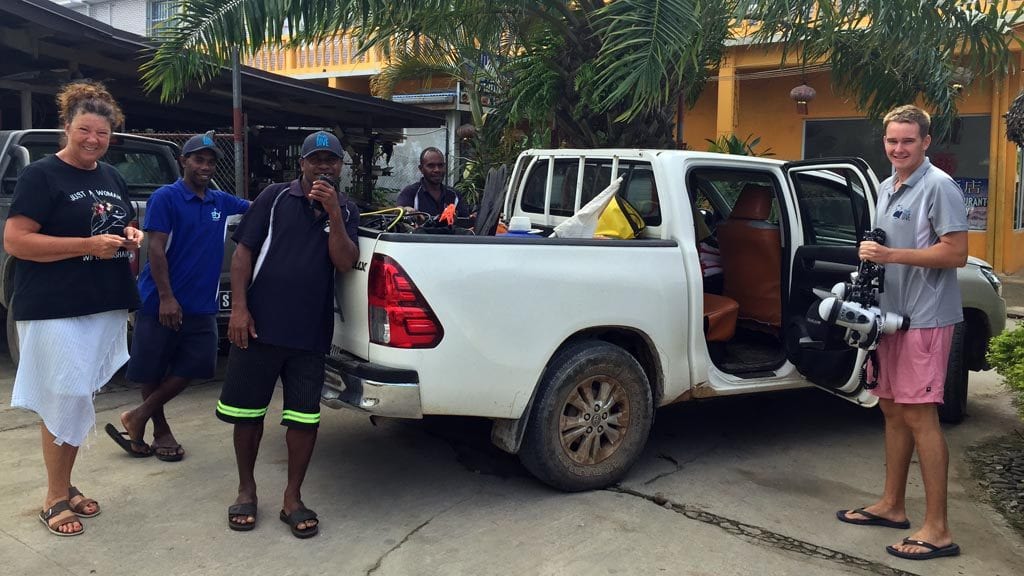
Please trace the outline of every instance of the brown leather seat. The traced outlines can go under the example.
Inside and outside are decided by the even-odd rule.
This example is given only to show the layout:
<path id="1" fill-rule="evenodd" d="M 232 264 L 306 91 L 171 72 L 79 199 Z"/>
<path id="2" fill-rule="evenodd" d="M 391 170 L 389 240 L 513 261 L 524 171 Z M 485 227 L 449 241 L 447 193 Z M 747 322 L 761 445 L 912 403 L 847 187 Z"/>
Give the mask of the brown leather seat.
<path id="1" fill-rule="evenodd" d="M 718 225 L 716 232 L 722 259 L 724 278 L 724 294 L 739 303 L 739 320 L 749 320 L 776 328 L 781 327 L 781 261 L 782 247 L 779 227 L 767 221 L 771 213 L 773 194 L 772 187 L 749 183 L 742 190 L 732 211 L 727 219 Z"/>
<path id="2" fill-rule="evenodd" d="M 710 342 L 726 342 L 734 336 L 739 307 L 735 300 L 727 297 L 708 293 L 703 293 L 703 299 L 706 340 Z"/>

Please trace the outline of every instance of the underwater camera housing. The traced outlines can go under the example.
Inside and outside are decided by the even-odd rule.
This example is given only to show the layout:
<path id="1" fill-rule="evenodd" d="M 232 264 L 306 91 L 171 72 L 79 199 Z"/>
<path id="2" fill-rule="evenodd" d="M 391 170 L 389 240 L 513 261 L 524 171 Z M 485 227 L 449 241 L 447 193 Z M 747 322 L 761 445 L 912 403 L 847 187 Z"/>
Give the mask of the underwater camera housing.
<path id="1" fill-rule="evenodd" d="M 824 322 L 845 327 L 846 331 L 845 340 L 850 346 L 867 350 L 872 350 L 878 347 L 882 335 L 908 330 L 910 323 L 910 318 L 894 313 L 880 311 L 878 294 L 884 290 L 884 266 L 870 261 L 862 261 L 857 271 L 851 274 L 851 282 L 836 283 L 827 296 L 823 297 L 817 308 L 817 313 Z M 886 236 L 883 230 L 877 229 L 865 233 L 864 240 L 877 242 L 884 245 Z"/>

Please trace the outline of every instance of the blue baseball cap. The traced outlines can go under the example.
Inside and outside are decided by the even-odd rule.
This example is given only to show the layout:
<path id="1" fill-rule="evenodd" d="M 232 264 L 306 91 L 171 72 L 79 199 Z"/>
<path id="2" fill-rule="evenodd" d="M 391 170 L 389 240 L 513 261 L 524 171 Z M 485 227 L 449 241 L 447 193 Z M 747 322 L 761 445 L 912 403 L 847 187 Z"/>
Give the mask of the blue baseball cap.
<path id="1" fill-rule="evenodd" d="M 343 159 L 344 157 L 344 151 L 338 138 L 334 135 L 325 131 L 319 131 L 307 136 L 303 143 L 301 151 L 301 158 L 305 159 L 312 154 L 322 151 L 327 151 Z"/>
<path id="2" fill-rule="evenodd" d="M 188 139 L 184 145 L 181 152 L 182 156 L 186 156 L 201 150 L 212 150 L 218 158 L 222 158 L 223 154 L 217 147 L 214 140 L 214 131 L 212 130 L 202 134 L 196 135 Z"/>

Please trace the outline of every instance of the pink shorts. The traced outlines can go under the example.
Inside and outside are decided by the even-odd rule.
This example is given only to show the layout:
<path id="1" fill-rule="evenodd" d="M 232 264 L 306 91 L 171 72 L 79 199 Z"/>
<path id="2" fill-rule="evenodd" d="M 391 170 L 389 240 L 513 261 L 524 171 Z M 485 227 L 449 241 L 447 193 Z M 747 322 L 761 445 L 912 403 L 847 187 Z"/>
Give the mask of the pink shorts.
<path id="1" fill-rule="evenodd" d="M 890 399 L 899 404 L 942 404 L 945 382 L 954 326 L 916 329 L 884 335 L 877 349 L 879 369 L 877 374 L 878 386 L 871 391 L 876 397 Z M 869 381 L 876 373 L 874 364 L 869 362 Z"/>

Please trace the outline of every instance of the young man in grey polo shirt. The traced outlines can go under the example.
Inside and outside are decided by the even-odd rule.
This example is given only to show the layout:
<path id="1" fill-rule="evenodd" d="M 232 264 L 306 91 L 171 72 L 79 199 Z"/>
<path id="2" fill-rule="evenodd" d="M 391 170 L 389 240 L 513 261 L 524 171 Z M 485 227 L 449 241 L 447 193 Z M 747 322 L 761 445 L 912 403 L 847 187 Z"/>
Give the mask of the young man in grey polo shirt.
<path id="1" fill-rule="evenodd" d="M 891 555 L 916 560 L 960 554 L 947 523 L 947 487 L 948 449 L 938 421 L 937 406 L 941 403 L 954 325 L 962 320 L 962 309 L 955 268 L 966 265 L 968 226 L 962 192 L 951 177 L 932 165 L 925 155 L 931 140 L 929 114 L 913 106 L 901 106 L 888 113 L 884 120 L 884 147 L 895 173 L 881 184 L 875 224 L 886 232 L 886 245 L 868 241 L 860 243 L 859 258 L 885 265 L 885 281 L 881 301 L 882 310 L 910 317 L 910 330 L 884 336 L 878 348 L 878 364 L 873 367 L 879 382 L 874 390 L 885 418 L 886 477 L 883 495 L 877 503 L 855 510 L 840 510 L 837 519 L 847 523 L 905 529 L 910 527 L 905 508 L 905 493 L 910 461 L 916 445 L 925 490 L 926 508 L 924 520 L 917 531 L 899 543 L 886 548 Z"/>

